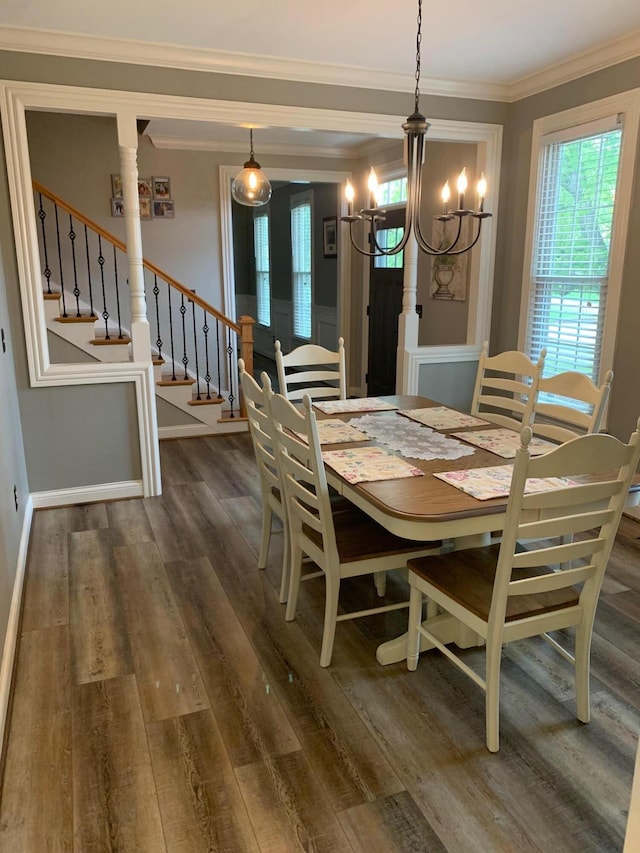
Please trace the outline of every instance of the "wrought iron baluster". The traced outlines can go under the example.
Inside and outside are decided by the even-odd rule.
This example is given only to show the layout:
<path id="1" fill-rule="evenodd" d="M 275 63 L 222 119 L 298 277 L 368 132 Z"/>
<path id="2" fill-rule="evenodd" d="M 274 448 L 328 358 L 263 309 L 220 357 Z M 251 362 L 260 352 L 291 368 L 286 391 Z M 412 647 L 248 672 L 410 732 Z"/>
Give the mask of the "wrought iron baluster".
<path id="1" fill-rule="evenodd" d="M 228 400 L 230 408 L 229 417 L 231 419 L 235 418 L 234 409 L 234 399 L 235 401 L 232 362 L 233 348 L 231 345 L 230 332 L 226 332 L 229 336 L 229 342 L 226 348 L 228 359 L 228 366 L 229 388 Z"/>
<path id="2" fill-rule="evenodd" d="M 52 293 L 50 282 L 51 276 L 52 275 L 48 260 L 48 251 L 46 235 L 45 220 L 47 215 L 44 209 L 43 204 L 42 194 L 39 192 L 39 205 L 38 216 L 41 223 L 42 239 L 44 258 L 44 269 L 43 273 L 47 282 L 47 293 L 50 294 Z"/>
<path id="3" fill-rule="evenodd" d="M 105 258 L 102 251 L 101 236 L 102 235 L 98 234 L 98 247 L 99 249 L 98 262 L 100 269 L 101 283 L 103 306 L 102 317 L 104 321 L 105 329 L 105 339 L 110 340 L 108 325 L 109 315 L 106 302 L 106 297 L 104 271 Z"/>
<path id="4" fill-rule="evenodd" d="M 221 364 L 222 360 L 220 344 L 220 322 L 216 317 L 216 326 L 217 348 L 217 373 L 218 395 L 218 399 L 222 399 L 221 390 Z"/>
<path id="5" fill-rule="evenodd" d="M 210 390 L 210 382 L 211 378 L 209 362 L 209 353 L 208 334 L 210 330 L 207 321 L 207 313 L 205 309 L 204 314 L 204 321 L 202 329 L 204 335 L 205 357 L 205 379 L 207 391 L 206 396 L 207 401 L 211 399 Z"/>
<path id="6" fill-rule="evenodd" d="M 196 322 L 195 311 L 195 301 L 190 300 L 192 307 L 192 318 L 193 334 L 194 348 L 195 362 L 196 386 L 196 399 L 201 401 L 200 387 L 199 364 L 198 354 Z M 197 291 L 193 290 L 191 291 L 194 293 Z"/>
<path id="7" fill-rule="evenodd" d="M 117 255 L 116 246 L 113 244 L 114 279 L 115 281 L 116 304 L 118 328 L 118 339 L 123 339 L 121 320 L 121 314 L 119 294 L 118 268 L 117 261 Z"/>
<path id="8" fill-rule="evenodd" d="M 85 223 L 84 227 L 85 243 L 88 287 L 89 291 L 90 311 L 90 316 L 95 316 L 93 301 L 91 270 L 88 235 L 87 225 Z"/>
<path id="9" fill-rule="evenodd" d="M 81 292 L 78 286 L 78 282 L 75 245 L 76 235 L 73 226 L 73 219 L 71 214 L 69 214 L 69 231 L 68 235 L 71 243 L 73 274 L 74 284 L 73 295 L 75 296 L 76 302 L 77 317 L 81 317 L 80 305 L 80 301 L 79 297 Z"/>
<path id="10" fill-rule="evenodd" d="M 189 376 L 188 375 L 187 368 L 189 360 L 187 355 L 186 346 L 186 320 L 185 320 L 187 309 L 184 300 L 184 294 L 181 294 L 181 304 L 179 310 L 181 314 L 183 347 L 183 354 L 182 361 L 184 368 L 184 380 L 188 380 Z"/>
<path id="11" fill-rule="evenodd" d="M 169 319 L 170 333 L 171 364 L 172 366 L 172 380 L 176 382 L 175 361 L 174 339 L 173 330 L 173 320 L 172 316 L 171 293 L 171 286 L 167 282 L 168 294 Z"/>
<path id="12" fill-rule="evenodd" d="M 157 275 L 154 273 L 154 283 L 153 292 L 155 300 L 156 321 L 157 333 L 156 345 L 157 349 L 157 358 L 162 360 L 162 348 L 163 342 L 161 337 L 160 326 L 159 303 L 159 289 L 157 281 Z"/>
<path id="13" fill-rule="evenodd" d="M 57 204 L 54 204 L 57 246 L 57 250 L 59 266 L 60 283 L 62 302 L 62 317 L 68 317 L 66 306 L 64 283 L 64 276 L 62 263 L 60 233 L 58 211 Z"/>

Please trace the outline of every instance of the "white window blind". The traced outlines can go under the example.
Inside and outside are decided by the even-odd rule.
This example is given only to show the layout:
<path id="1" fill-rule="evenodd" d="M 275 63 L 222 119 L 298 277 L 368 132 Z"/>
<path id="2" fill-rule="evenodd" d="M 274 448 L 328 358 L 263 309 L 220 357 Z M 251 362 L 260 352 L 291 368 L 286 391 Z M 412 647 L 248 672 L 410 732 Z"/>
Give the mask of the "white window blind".
<path id="1" fill-rule="evenodd" d="M 545 376 L 572 369 L 581 372 L 598 382 L 607 297 L 611 238 L 622 132 L 614 115 L 601 127 L 585 126 L 543 137 L 542 141 L 536 212 L 527 329 L 526 350 L 534 359 L 546 347 Z"/>
<path id="2" fill-rule="evenodd" d="M 311 203 L 308 194 L 301 196 L 293 196 L 291 202 L 291 232 L 292 254 L 293 302 L 293 332 L 296 337 L 310 339 L 311 335 L 312 275 L 312 237 L 311 233 L 312 223 Z"/>
<path id="3" fill-rule="evenodd" d="M 256 277 L 257 319 L 258 323 L 264 326 L 271 326 L 270 273 L 269 221 L 269 213 L 262 213 L 255 216 L 253 223 L 254 227 L 254 246 Z"/>

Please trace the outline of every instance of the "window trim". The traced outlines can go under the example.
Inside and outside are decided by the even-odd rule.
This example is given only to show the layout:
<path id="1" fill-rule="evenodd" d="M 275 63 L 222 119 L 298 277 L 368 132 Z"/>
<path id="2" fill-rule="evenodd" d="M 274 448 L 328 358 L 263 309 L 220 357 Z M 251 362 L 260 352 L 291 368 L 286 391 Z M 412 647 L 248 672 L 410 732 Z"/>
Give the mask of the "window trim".
<path id="1" fill-rule="evenodd" d="M 314 297 L 314 250 L 315 246 L 314 235 L 314 191 L 310 189 L 290 195 L 289 214 L 289 225 L 291 234 L 291 215 L 293 210 L 298 207 L 309 205 L 310 209 L 310 303 L 309 307 L 310 327 L 310 333 L 308 337 L 297 334 L 295 327 L 296 312 L 295 312 L 293 254 L 293 239 L 291 245 L 291 330 L 292 338 L 306 342 L 313 341 Z"/>
<path id="2" fill-rule="evenodd" d="M 530 287 L 536 210 L 540 176 L 540 163 L 543 138 L 603 119 L 616 113 L 623 115 L 623 130 L 619 166 L 619 176 L 611 239 L 607 301 L 601 348 L 600 372 L 597 384 L 601 384 L 607 371 L 613 368 L 620 299 L 631 203 L 640 116 L 640 88 L 534 120 L 533 126 L 530 170 L 519 323 L 518 345 L 521 350 L 525 348 L 531 291 Z"/>
<path id="3" fill-rule="evenodd" d="M 256 292 L 256 322 L 261 328 L 268 329 L 272 329 L 272 310 L 271 271 L 271 235 L 270 206 L 266 207 L 254 213 L 253 218 L 254 266 L 254 273 Z M 256 243 L 255 222 L 261 218 L 266 218 L 267 224 L 267 238 L 268 276 L 269 284 L 268 288 L 269 314 L 269 324 L 262 323 L 259 318 L 259 306 L 260 302 L 259 293 L 258 266 L 256 256 Z"/>

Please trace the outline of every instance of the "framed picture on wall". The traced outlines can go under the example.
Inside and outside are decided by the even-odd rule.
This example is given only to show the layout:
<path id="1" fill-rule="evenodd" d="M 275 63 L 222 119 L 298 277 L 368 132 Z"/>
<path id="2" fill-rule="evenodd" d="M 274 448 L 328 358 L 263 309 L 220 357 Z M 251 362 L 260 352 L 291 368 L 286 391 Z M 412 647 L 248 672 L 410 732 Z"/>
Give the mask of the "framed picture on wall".
<path id="1" fill-rule="evenodd" d="M 111 198 L 111 217 L 124 217 L 124 203 L 122 197 L 117 197 L 115 198 Z"/>
<path id="2" fill-rule="evenodd" d="M 111 174 L 112 198 L 123 198 L 122 180 L 120 174 Z"/>
<path id="3" fill-rule="evenodd" d="M 325 258 L 333 258 L 337 257 L 337 216 L 323 218 L 323 249 Z"/>
<path id="4" fill-rule="evenodd" d="M 152 218 L 152 203 L 150 198 L 146 197 L 139 197 L 139 201 L 140 215 L 141 220 L 148 220 Z"/>
<path id="5" fill-rule="evenodd" d="M 153 199 L 171 199 L 170 178 L 166 177 L 158 177 L 154 176 L 152 179 L 153 193 Z"/>
<path id="6" fill-rule="evenodd" d="M 151 198 L 152 194 L 152 183 L 151 178 L 138 178 L 138 194 L 140 198 L 146 197 L 147 198 Z"/>
<path id="7" fill-rule="evenodd" d="M 171 200 L 153 200 L 153 218 L 175 218 L 175 211 L 174 202 Z"/>

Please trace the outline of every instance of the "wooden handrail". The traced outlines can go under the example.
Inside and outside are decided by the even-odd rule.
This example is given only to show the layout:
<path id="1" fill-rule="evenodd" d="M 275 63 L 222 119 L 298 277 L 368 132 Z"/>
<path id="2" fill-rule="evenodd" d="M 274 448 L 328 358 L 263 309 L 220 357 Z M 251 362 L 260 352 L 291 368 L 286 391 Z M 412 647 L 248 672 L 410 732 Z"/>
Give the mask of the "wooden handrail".
<path id="1" fill-rule="evenodd" d="M 143 257 L 143 266 L 152 273 L 160 278 L 200 307 L 239 335 L 242 335 L 242 326 L 238 323 L 234 322 L 160 268 Z M 32 184 L 35 191 L 41 194 L 106 240 L 117 248 L 126 253 L 126 244 L 114 235 L 110 233 L 39 183 L 33 179 Z"/>

